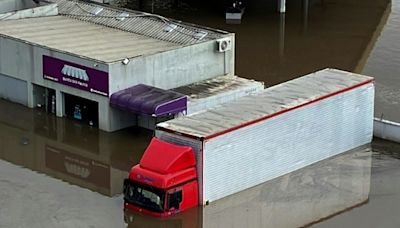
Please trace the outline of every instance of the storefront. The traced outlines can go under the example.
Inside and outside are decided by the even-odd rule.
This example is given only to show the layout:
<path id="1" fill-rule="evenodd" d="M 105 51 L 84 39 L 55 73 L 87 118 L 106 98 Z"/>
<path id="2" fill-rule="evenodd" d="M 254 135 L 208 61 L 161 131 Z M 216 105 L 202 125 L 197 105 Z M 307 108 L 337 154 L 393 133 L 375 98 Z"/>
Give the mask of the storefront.
<path id="1" fill-rule="evenodd" d="M 92 126 L 98 126 L 98 103 L 94 101 L 93 101 L 69 94 L 64 93 L 64 104 L 65 116 L 72 119 L 76 120 L 89 125 Z"/>
<path id="2" fill-rule="evenodd" d="M 43 56 L 43 79 L 47 80 L 71 87 L 94 94 L 108 97 L 108 73 L 106 72 L 84 66 L 68 61 L 48 56 Z M 63 116 L 76 120 L 88 125 L 99 127 L 99 106 L 98 102 L 87 98 L 88 97 L 73 95 L 72 92 L 62 92 L 61 95 L 62 104 L 64 105 L 63 110 Z M 46 92 L 47 101 L 50 112 L 53 113 L 54 102 L 55 98 L 55 92 L 47 89 Z"/>
<path id="3" fill-rule="evenodd" d="M 33 85 L 33 86 L 34 107 L 41 109 L 47 112 L 55 115 L 56 113 L 56 91 L 53 89 L 34 84 Z"/>
<path id="4" fill-rule="evenodd" d="M 136 118 L 136 112 L 110 107 L 111 95 L 140 84 L 151 86 L 165 91 L 222 75 L 234 75 L 234 34 L 179 22 L 179 30 L 166 31 L 164 21 L 146 17 L 120 18 L 121 10 L 101 5 L 100 14 L 96 16 L 89 12 L 99 9 L 99 5 L 88 2 L 61 0 L 54 0 L 58 7 L 58 15 L 51 17 L 33 17 L 28 20 L 18 20 L 0 21 L 0 43 L 2 51 L 0 53 L 0 97 L 34 108 L 40 108 L 59 117 L 67 117 L 88 125 L 96 126 L 100 129 L 110 132 L 146 122 L 148 118 Z M 164 112 L 152 107 L 145 98 L 142 104 L 135 104 L 131 107 L 140 107 L 139 114 L 149 110 L 158 112 L 143 113 L 151 117 L 155 113 L 157 120 L 175 115 L 175 110 Z M 216 47 L 223 41 L 231 42 L 231 48 L 221 50 Z M 155 106 L 159 104 L 158 97 L 153 97 Z M 168 100 L 162 102 L 169 109 Z M 142 24 L 149 24 L 148 28 L 142 28 Z M 133 15 L 138 12 L 126 10 Z M 82 8 L 88 11 L 82 13 Z"/>

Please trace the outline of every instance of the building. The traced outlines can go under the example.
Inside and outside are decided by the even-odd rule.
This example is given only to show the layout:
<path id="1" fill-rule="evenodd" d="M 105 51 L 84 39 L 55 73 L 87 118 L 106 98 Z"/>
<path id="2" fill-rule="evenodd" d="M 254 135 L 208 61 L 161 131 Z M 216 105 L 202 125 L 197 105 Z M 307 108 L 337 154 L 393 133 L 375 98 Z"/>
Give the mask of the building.
<path id="1" fill-rule="evenodd" d="M 63 0 L 54 0 L 30 6 L 28 11 L 22 12 L 20 8 L 1 10 L 0 19 L 0 97 L 31 107 L 41 107 L 60 117 L 65 116 L 96 126 L 105 131 L 113 131 L 137 124 L 137 119 L 131 112 L 110 106 L 110 97 L 117 92 L 142 84 L 158 89 L 164 94 L 174 93 L 171 89 L 223 75 L 234 76 L 234 34 L 171 20 L 160 16 L 140 12 L 114 8 L 87 2 Z M 39 12 L 39 7 L 42 14 L 26 13 L 28 12 Z M 173 116 L 178 113 L 166 113 Z M 19 0 L 27 2 L 32 0 Z"/>

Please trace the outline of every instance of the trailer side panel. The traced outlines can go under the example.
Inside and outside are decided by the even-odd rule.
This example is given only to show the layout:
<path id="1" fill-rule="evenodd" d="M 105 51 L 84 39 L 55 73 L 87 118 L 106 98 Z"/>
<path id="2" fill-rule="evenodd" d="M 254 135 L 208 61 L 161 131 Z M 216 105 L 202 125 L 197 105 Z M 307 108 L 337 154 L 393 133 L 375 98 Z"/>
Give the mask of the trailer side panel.
<path id="1" fill-rule="evenodd" d="M 367 84 L 302 107 L 218 136 L 205 141 L 203 151 L 203 199 L 200 203 L 210 202 L 264 182 L 322 160 L 370 142 L 372 138 L 373 121 L 374 87 L 373 83 Z"/>

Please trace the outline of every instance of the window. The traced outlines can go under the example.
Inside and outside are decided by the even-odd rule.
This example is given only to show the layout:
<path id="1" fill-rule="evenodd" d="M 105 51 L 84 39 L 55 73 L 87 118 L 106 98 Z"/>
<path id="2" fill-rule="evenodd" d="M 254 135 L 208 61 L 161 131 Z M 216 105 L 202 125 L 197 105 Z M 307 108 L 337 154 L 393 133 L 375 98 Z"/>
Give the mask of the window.
<path id="1" fill-rule="evenodd" d="M 143 185 L 127 179 L 124 183 L 124 199 L 129 202 L 143 207 L 151 210 L 161 212 L 163 211 L 164 195 L 164 191 L 160 189 L 148 186 Z"/>
<path id="2" fill-rule="evenodd" d="M 179 190 L 168 194 L 168 209 L 175 208 L 177 211 L 180 207 L 180 203 L 182 202 L 182 190 Z"/>

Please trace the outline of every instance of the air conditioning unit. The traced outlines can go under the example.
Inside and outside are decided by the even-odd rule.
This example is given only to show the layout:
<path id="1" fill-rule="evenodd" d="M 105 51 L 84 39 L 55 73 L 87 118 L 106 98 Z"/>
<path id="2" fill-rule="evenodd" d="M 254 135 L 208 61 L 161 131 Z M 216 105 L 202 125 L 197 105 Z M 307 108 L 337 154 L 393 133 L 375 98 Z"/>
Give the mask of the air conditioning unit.
<path id="1" fill-rule="evenodd" d="M 232 46 L 231 38 L 223 38 L 218 40 L 217 41 L 217 48 L 218 52 L 225 52 L 229 50 L 231 50 Z"/>

